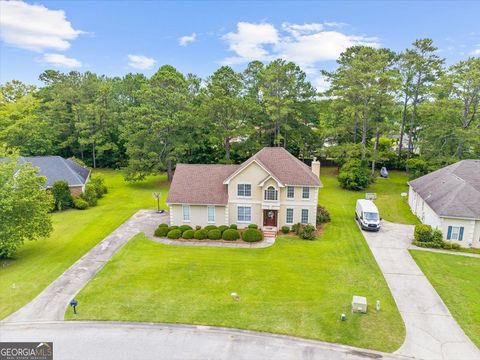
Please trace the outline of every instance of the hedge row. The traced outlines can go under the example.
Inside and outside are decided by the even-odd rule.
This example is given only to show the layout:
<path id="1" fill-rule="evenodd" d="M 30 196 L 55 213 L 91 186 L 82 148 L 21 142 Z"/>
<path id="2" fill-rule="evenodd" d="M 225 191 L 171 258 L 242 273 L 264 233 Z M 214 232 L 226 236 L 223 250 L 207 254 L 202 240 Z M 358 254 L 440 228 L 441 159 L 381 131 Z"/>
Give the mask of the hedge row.
<path id="1" fill-rule="evenodd" d="M 174 226 L 170 226 L 166 223 L 162 223 L 157 228 L 154 233 L 155 236 L 160 237 L 166 237 L 170 239 L 177 239 L 181 238 L 186 239 L 192 239 L 203 240 L 207 239 L 214 240 L 219 240 L 221 239 L 230 241 L 234 241 L 241 238 L 247 242 L 255 242 L 263 240 L 263 233 L 259 230 L 257 225 L 253 224 L 249 225 L 248 228 L 241 233 L 237 230 L 237 226 L 234 224 L 229 227 L 224 225 L 218 227 L 214 225 L 209 225 L 202 229 L 200 226 L 197 226 L 195 231 L 190 225 Z"/>

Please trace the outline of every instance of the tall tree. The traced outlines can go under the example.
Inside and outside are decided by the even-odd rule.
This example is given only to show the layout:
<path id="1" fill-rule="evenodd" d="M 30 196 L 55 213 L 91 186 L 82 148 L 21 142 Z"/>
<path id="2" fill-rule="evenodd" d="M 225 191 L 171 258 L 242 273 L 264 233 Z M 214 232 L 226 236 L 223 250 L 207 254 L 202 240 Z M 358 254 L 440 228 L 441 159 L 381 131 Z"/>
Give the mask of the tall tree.
<path id="1" fill-rule="evenodd" d="M 246 126 L 244 106 L 242 94 L 243 86 L 241 75 L 237 73 L 228 66 L 221 66 L 212 76 L 208 78 L 204 92 L 203 112 L 211 128 L 215 138 L 220 139 L 223 145 L 226 160 L 230 161 L 231 141 L 233 138 L 245 135 Z"/>
<path id="2" fill-rule="evenodd" d="M 413 151 L 413 143 L 415 134 L 417 110 L 418 104 L 425 100 L 429 95 L 432 84 L 437 80 L 441 73 L 444 60 L 436 55 L 437 48 L 433 44 L 432 39 L 427 38 L 416 40 L 412 45 L 412 49 L 407 49 L 402 57 L 403 61 L 402 67 L 404 76 L 404 96 L 411 99 L 412 110 L 410 116 L 408 135 L 408 152 L 410 155 Z M 407 106 L 404 101 L 404 116 L 406 116 Z M 399 146 L 402 146 L 403 136 L 402 137 Z M 402 121 L 403 129 L 405 124 Z"/>

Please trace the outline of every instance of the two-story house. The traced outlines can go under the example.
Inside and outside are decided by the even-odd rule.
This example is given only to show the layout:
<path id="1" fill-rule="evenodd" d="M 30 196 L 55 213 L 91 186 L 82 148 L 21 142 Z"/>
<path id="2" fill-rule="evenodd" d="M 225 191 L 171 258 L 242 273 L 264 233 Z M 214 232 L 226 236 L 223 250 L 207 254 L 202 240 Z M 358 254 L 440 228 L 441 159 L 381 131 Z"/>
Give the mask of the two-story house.
<path id="1" fill-rule="evenodd" d="M 236 224 L 240 229 L 254 223 L 262 227 L 272 227 L 276 228 L 286 225 L 290 226 L 296 223 L 315 224 L 319 189 L 322 185 L 319 179 L 320 163 L 314 159 L 311 168 L 280 147 L 266 147 L 239 165 L 177 164 L 167 201 L 170 213 L 170 224 L 175 225 L 189 224 L 193 226 L 198 225 L 204 226 L 209 224 L 220 225 Z"/>

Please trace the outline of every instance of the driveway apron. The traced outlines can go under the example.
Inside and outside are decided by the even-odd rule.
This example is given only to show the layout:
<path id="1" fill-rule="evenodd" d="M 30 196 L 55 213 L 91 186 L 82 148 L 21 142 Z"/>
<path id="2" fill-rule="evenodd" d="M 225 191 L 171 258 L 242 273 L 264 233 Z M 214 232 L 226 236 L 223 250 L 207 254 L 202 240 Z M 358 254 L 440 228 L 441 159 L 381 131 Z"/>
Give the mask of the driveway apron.
<path id="1" fill-rule="evenodd" d="M 480 359 L 480 351 L 466 335 L 452 316 L 448 309 L 434 288 L 417 265 L 408 251 L 413 237 L 414 226 L 398 224 L 383 221 L 381 230 L 377 232 L 362 232 L 388 284 L 406 326 L 406 338 L 404 343 L 396 353 L 422 359 L 443 359 L 475 360 Z"/>

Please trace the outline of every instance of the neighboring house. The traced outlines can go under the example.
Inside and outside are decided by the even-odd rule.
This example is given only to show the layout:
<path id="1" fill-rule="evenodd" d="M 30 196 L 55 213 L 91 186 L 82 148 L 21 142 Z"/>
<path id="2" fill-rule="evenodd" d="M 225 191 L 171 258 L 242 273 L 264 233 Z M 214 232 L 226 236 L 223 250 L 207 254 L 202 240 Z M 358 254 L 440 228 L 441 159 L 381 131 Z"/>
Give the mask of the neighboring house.
<path id="1" fill-rule="evenodd" d="M 473 247 L 480 248 L 480 160 L 463 160 L 433 172 L 409 182 L 409 204 L 413 212 L 422 222 L 442 231 L 445 240 L 454 241 L 465 247 Z"/>
<path id="2" fill-rule="evenodd" d="M 45 176 L 47 180 L 46 187 L 48 189 L 52 187 L 55 181 L 62 180 L 66 181 L 69 185 L 72 195 L 80 195 L 85 190 L 85 186 L 90 177 L 90 170 L 69 159 L 65 159 L 59 156 L 43 156 L 23 157 L 19 157 L 19 163 L 30 162 L 33 166 L 38 168 L 38 174 L 41 176 Z"/>
<path id="3" fill-rule="evenodd" d="M 261 227 L 279 227 L 299 223 L 315 225 L 318 200 L 318 189 L 322 186 L 319 179 L 320 163 L 314 159 L 311 169 L 282 147 L 266 147 L 240 165 L 177 164 L 167 201 L 170 211 L 170 221 L 172 225 L 188 224 L 205 226 L 209 224 L 222 225 L 236 224 L 240 229 L 253 222 Z"/>

